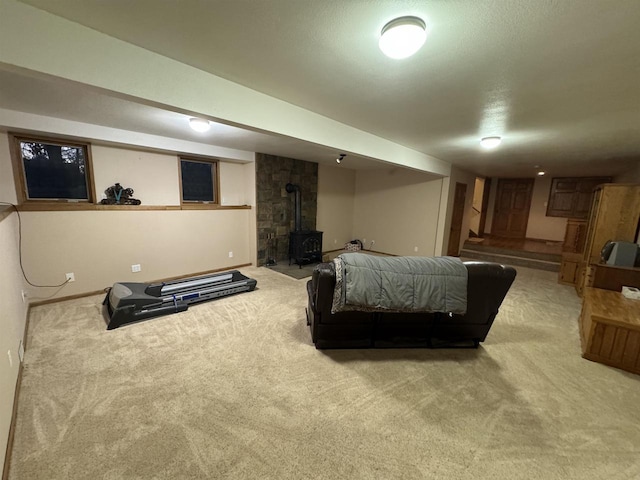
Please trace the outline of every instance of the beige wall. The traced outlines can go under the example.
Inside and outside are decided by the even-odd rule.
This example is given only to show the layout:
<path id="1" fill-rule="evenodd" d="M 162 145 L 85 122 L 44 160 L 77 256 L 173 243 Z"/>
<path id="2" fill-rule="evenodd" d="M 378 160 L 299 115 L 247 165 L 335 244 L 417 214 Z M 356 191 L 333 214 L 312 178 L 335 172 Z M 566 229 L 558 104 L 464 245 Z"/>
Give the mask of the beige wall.
<path id="1" fill-rule="evenodd" d="M 353 237 L 365 241 L 365 248 L 370 249 L 372 240 L 376 241 L 373 250 L 399 255 L 408 255 L 431 256 L 436 255 L 437 233 L 439 219 L 442 179 L 426 174 L 406 169 L 394 169 L 390 171 L 358 171 L 356 177 L 356 190 L 354 206 Z"/>
<path id="2" fill-rule="evenodd" d="M 0 221 L 0 291 L 0 454 L 0 465 L 4 460 L 12 414 L 13 403 L 19 368 L 18 348 L 24 334 L 26 319 L 26 304 L 22 302 L 21 290 L 24 288 L 18 260 L 18 216 L 14 213 Z M 9 356 L 7 352 L 11 353 L 12 363 L 9 362 Z M 6 171 L 3 167 L 0 171 L 5 176 Z M 2 194 L 0 198 L 6 198 Z"/>
<path id="3" fill-rule="evenodd" d="M 91 149 L 93 161 L 97 200 L 105 198 L 104 191 L 118 181 L 124 188 L 131 188 L 135 191 L 133 197 L 141 200 L 143 205 L 180 205 L 178 160 L 175 154 L 168 153 L 164 154 L 145 151 L 96 145 L 92 145 Z"/>
<path id="4" fill-rule="evenodd" d="M 251 210 L 215 210 L 119 211 L 23 212 L 23 260 L 25 268 L 34 283 L 55 285 L 65 281 L 65 273 L 74 272 L 76 281 L 61 288 L 29 288 L 29 297 L 34 301 L 101 290 L 119 281 L 143 282 L 250 263 L 249 230 Z M 142 272 L 131 273 L 131 264 L 141 264 Z M 233 252 L 233 258 L 229 258 L 229 252 Z"/>
<path id="5" fill-rule="evenodd" d="M 101 290 L 119 281 L 144 282 L 255 262 L 255 208 L 222 210 L 134 210 L 23 212 L 23 264 L 34 284 L 55 285 L 64 282 L 66 273 L 74 272 L 76 281 L 61 288 L 28 288 L 29 298 L 33 301 L 66 296 Z M 116 182 L 134 189 L 134 197 L 140 199 L 143 205 L 163 205 L 176 206 L 180 204 L 177 154 L 102 145 L 91 145 L 97 195 Z M 220 161 L 220 191 L 225 205 L 255 205 L 255 165 Z M 6 134 L 0 134 L 1 199 L 16 200 Z M 141 264 L 142 271 L 133 275 L 131 271 L 131 264 Z"/>
<path id="6" fill-rule="evenodd" d="M 356 184 L 356 171 L 345 168 L 319 165 L 318 170 L 318 187 L 316 228 L 323 233 L 323 250 L 328 251 L 342 248 L 344 244 L 354 238 L 353 233 L 354 208 Z"/>
<path id="7" fill-rule="evenodd" d="M 96 191 L 99 200 L 105 198 L 104 190 L 118 182 L 124 187 L 134 189 L 134 198 L 140 199 L 144 205 L 180 205 L 179 176 L 178 156 L 174 153 L 161 153 L 98 145 L 92 145 L 92 153 Z M 221 204 L 226 206 L 250 204 L 252 186 L 248 183 L 253 169 L 253 164 L 235 163 L 220 161 L 219 166 Z M 250 171 L 246 171 L 248 164 Z"/>
<path id="8" fill-rule="evenodd" d="M 545 176 L 546 177 L 537 177 L 535 180 L 526 234 L 526 238 L 539 239 L 554 241 L 563 241 L 567 222 L 567 218 L 557 217 L 547 217 L 546 212 L 552 179 L 553 178 Z"/>
<path id="9" fill-rule="evenodd" d="M 8 134 L 0 133 L 0 201 L 16 204 L 17 200 L 13 173 L 10 155 Z"/>
<path id="10" fill-rule="evenodd" d="M 3 464 L 5 455 L 12 414 L 14 397 L 19 369 L 18 348 L 24 334 L 26 322 L 27 306 L 22 300 L 21 291 L 25 288 L 19 264 L 18 241 L 18 217 L 14 212 L 4 218 L 0 215 L 0 401 L 0 464 Z M 16 195 L 8 147 L 8 136 L 0 133 L 0 201 L 16 204 Z M 9 210 L 0 205 L 0 212 Z M 7 352 L 11 352 L 12 362 L 9 362 L 9 356 Z"/>

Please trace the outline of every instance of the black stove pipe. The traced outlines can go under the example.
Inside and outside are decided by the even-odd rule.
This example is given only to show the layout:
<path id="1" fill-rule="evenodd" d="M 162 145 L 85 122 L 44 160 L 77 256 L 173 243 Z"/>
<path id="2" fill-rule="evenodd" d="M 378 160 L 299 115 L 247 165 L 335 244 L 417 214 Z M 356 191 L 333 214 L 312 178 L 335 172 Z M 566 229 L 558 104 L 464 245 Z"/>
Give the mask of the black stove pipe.
<path id="1" fill-rule="evenodd" d="M 301 223 L 302 223 L 301 214 L 301 198 L 300 187 L 291 183 L 287 183 L 285 188 L 288 193 L 292 193 L 295 192 L 295 231 L 298 232 L 302 230 Z"/>

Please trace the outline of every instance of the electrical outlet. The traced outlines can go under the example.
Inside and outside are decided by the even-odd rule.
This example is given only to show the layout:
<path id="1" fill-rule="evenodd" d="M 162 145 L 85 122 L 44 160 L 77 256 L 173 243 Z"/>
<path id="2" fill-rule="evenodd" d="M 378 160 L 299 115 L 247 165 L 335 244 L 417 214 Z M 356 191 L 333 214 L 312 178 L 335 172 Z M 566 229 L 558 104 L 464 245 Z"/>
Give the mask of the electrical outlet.
<path id="1" fill-rule="evenodd" d="M 233 251 L 229 251 L 228 256 L 230 257 L 228 258 L 233 258 Z"/>
<path id="2" fill-rule="evenodd" d="M 75 281 L 75 277 L 74 273 L 66 273 L 65 277 L 68 282 L 68 283 L 73 282 Z"/>
<path id="3" fill-rule="evenodd" d="M 416 245 L 414 248 L 414 252 L 418 252 L 418 248 Z"/>
<path id="4" fill-rule="evenodd" d="M 337 239 L 334 239 L 334 245 L 337 244 Z"/>
<path id="5" fill-rule="evenodd" d="M 23 303 L 26 303 L 27 294 L 28 293 L 24 290 L 21 291 L 22 299 Z"/>
<path id="6" fill-rule="evenodd" d="M 8 350 L 7 355 L 8 353 L 8 358 L 10 366 L 11 368 L 13 365 L 13 360 L 12 355 L 10 350 Z"/>
<path id="7" fill-rule="evenodd" d="M 131 265 L 131 271 L 134 273 L 140 272 L 141 270 L 141 265 L 139 264 L 135 264 Z"/>

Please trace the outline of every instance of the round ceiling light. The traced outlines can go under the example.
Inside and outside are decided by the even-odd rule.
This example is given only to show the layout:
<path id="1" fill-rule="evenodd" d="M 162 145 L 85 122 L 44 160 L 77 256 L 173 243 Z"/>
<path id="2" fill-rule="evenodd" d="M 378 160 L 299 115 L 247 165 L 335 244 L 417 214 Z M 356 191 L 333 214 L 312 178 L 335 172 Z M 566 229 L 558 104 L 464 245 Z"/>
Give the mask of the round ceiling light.
<path id="1" fill-rule="evenodd" d="M 481 139 L 480 143 L 483 148 L 487 149 L 491 149 L 497 147 L 501 142 L 501 137 L 495 136 L 493 137 L 486 137 Z"/>
<path id="2" fill-rule="evenodd" d="M 379 43 L 379 47 L 385 55 L 391 58 L 398 59 L 406 58 L 414 54 L 421 48 L 425 41 L 427 35 L 425 22 L 420 18 L 412 16 L 405 16 L 393 20 L 389 22 L 383 27 Z"/>
<path id="3" fill-rule="evenodd" d="M 197 118 L 191 118 L 189 121 L 190 127 L 194 130 L 198 132 L 205 132 L 209 130 L 210 128 L 210 124 L 208 120 Z"/>

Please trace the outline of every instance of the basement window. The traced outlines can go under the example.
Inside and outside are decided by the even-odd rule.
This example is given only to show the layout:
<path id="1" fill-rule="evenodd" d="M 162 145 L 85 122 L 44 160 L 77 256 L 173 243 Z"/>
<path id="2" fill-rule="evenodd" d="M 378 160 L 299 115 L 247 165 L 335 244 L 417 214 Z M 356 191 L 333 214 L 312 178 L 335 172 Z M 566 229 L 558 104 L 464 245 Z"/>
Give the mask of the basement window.
<path id="1" fill-rule="evenodd" d="M 183 203 L 218 204 L 218 164 L 217 160 L 205 160 L 180 158 L 181 199 Z"/>
<path id="2" fill-rule="evenodd" d="M 19 202 L 92 202 L 94 196 L 92 190 L 92 175 L 89 144 L 57 139 L 49 139 L 38 137 L 13 136 L 12 158 Z"/>

